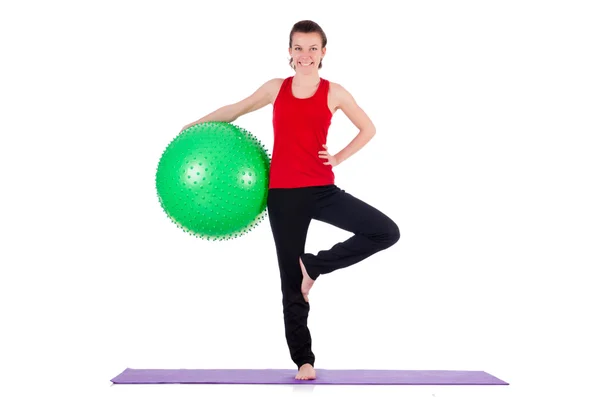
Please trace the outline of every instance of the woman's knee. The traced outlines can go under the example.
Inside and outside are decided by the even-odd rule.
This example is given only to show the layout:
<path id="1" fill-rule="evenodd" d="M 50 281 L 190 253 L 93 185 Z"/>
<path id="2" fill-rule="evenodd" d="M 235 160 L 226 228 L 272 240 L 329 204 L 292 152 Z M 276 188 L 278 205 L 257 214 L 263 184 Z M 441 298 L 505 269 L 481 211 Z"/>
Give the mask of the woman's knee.
<path id="1" fill-rule="evenodd" d="M 400 231 L 398 225 L 394 222 L 390 220 L 390 222 L 385 233 L 385 239 L 384 237 L 386 247 L 390 247 L 398 242 L 400 238 Z"/>

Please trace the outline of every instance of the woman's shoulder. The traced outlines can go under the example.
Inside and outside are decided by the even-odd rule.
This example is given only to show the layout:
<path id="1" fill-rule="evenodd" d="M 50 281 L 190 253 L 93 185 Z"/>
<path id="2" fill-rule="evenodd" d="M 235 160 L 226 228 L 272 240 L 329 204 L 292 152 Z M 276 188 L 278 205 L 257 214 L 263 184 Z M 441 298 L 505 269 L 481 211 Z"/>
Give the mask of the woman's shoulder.
<path id="1" fill-rule="evenodd" d="M 267 81 L 266 84 L 278 85 L 282 84 L 285 80 L 291 79 L 293 77 L 288 77 L 284 78 L 276 77 L 277 78 L 273 78 Z"/>
<path id="2" fill-rule="evenodd" d="M 264 83 L 263 86 L 268 92 L 268 93 L 271 103 L 275 103 L 274 102 L 277 97 L 282 85 L 283 85 L 284 81 L 288 79 L 289 78 L 272 78 Z"/>
<path id="3" fill-rule="evenodd" d="M 329 94 L 335 98 L 342 98 L 347 96 L 351 94 L 348 91 L 343 85 L 338 82 L 330 81 L 332 80 L 327 80 L 329 83 Z"/>
<path id="4" fill-rule="evenodd" d="M 340 83 L 336 81 L 329 80 L 323 79 L 327 81 L 328 81 L 330 91 L 334 93 L 340 93 L 347 92 L 346 88 Z"/>
<path id="5" fill-rule="evenodd" d="M 284 81 L 288 79 L 289 78 L 272 78 L 264 83 L 264 87 L 265 86 L 271 89 L 278 91 L 281 86 L 284 82 Z"/>

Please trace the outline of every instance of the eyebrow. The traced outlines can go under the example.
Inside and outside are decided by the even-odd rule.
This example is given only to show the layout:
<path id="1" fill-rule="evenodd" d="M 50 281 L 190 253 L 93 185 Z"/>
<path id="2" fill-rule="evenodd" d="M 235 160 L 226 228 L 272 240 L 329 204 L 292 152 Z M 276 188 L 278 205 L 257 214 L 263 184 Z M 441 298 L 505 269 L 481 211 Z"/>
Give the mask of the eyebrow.
<path id="1" fill-rule="evenodd" d="M 319 44 L 314 44 L 309 47 L 317 47 L 318 45 Z M 300 46 L 300 47 L 302 46 L 298 44 L 294 44 L 294 46 Z"/>

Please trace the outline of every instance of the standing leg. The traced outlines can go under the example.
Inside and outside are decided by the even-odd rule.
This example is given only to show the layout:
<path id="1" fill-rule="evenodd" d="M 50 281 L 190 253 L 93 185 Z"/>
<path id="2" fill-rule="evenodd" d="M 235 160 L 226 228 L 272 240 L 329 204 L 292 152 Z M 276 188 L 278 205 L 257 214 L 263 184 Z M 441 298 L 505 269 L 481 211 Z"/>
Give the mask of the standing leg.
<path id="1" fill-rule="evenodd" d="M 303 253 L 300 257 L 310 278 L 314 280 L 321 274 L 325 274 L 349 266 L 393 245 L 400 239 L 400 233 L 397 224 L 382 212 L 333 185 L 327 188 L 317 201 L 317 209 L 314 218 L 356 234 L 345 241 L 336 244 L 329 250 L 320 251 L 317 255 Z"/>
<path id="2" fill-rule="evenodd" d="M 307 321 L 310 307 L 301 294 L 302 271 L 299 265 L 298 258 L 304 251 L 308 228 L 311 220 L 312 208 L 307 189 L 270 189 L 268 195 L 267 206 L 270 223 L 275 243 L 280 273 L 285 331 L 286 338 L 292 360 L 299 368 L 304 364 L 308 363 L 314 367 L 315 357 L 311 348 L 312 341 L 310 332 L 307 325 Z"/>

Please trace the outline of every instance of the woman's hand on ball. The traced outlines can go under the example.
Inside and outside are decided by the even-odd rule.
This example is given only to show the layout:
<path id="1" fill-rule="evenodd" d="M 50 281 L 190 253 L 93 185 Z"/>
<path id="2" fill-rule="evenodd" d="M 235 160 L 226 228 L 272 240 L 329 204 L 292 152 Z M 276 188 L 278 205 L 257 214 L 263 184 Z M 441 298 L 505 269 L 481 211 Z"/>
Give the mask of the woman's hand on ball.
<path id="1" fill-rule="evenodd" d="M 191 123 L 186 125 L 181 129 L 180 133 L 181 132 L 190 127 L 194 125 L 195 124 L 197 123 Z"/>

